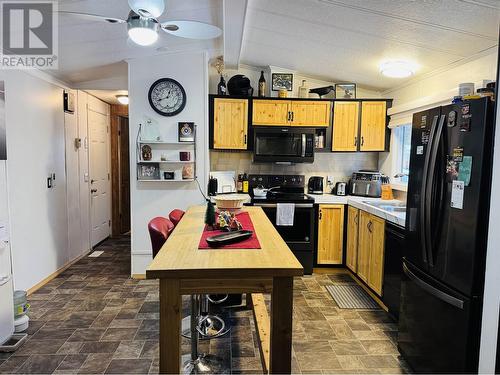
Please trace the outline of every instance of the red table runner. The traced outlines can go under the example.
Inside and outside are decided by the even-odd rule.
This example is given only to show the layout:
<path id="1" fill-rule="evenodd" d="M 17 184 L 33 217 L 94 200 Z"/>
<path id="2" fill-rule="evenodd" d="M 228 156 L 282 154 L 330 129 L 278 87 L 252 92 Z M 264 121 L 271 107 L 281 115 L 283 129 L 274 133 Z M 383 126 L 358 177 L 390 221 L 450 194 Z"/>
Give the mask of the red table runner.
<path id="1" fill-rule="evenodd" d="M 211 231 L 207 230 L 207 225 L 204 229 L 199 244 L 199 249 L 261 249 L 260 243 L 255 233 L 254 227 L 251 219 L 249 213 L 243 212 L 236 215 L 237 218 L 241 224 L 243 230 L 249 230 L 253 232 L 251 237 L 243 241 L 237 243 L 225 245 L 220 247 L 214 248 L 209 246 L 206 240 L 209 237 L 214 236 L 219 234 L 228 233 L 221 230 L 215 230 Z"/>

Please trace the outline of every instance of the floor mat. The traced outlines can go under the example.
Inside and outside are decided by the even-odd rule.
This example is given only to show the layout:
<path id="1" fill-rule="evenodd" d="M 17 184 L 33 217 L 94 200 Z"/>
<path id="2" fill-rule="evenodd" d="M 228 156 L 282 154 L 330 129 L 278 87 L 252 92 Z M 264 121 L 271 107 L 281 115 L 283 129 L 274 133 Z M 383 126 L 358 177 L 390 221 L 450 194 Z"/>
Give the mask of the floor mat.
<path id="1" fill-rule="evenodd" d="M 366 293 L 362 287 L 354 283 L 344 283 L 346 284 L 328 285 L 327 284 L 326 288 L 339 307 L 343 309 L 380 309 L 379 305 Z"/>

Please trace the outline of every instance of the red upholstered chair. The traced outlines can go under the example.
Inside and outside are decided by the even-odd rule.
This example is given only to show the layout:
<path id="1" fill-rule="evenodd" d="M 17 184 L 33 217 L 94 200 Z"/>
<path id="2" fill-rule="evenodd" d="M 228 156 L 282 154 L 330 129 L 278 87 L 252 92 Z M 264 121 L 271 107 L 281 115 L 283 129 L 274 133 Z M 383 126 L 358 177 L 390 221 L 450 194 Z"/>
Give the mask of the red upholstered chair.
<path id="1" fill-rule="evenodd" d="M 179 209 L 175 209 L 170 212 L 169 217 L 170 221 L 174 224 L 175 227 L 179 223 L 183 216 L 184 216 L 185 212 Z"/>
<path id="2" fill-rule="evenodd" d="M 152 245 L 153 253 L 153 258 L 156 256 L 168 238 L 168 237 L 174 228 L 174 224 L 168 219 L 163 217 L 157 217 L 149 221 L 148 228 L 150 235 Z"/>

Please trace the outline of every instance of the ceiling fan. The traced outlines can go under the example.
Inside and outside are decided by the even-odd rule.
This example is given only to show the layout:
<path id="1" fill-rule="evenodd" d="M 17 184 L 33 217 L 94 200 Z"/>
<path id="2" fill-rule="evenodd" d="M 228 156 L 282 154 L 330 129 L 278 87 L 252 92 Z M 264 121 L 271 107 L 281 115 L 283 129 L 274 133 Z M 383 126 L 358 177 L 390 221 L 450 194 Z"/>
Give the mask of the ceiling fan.
<path id="1" fill-rule="evenodd" d="M 209 39 L 216 38 L 221 35 L 222 31 L 219 27 L 202 22 L 186 20 L 172 20 L 160 22 L 156 19 L 163 14 L 165 9 L 165 4 L 164 0 L 127 0 L 131 10 L 126 20 L 119 18 L 79 12 L 60 11 L 57 13 L 73 16 L 107 22 L 113 24 L 127 24 L 129 38 L 137 44 L 144 46 L 151 45 L 157 41 L 159 29 L 176 36 L 185 38 L 196 39 Z"/>

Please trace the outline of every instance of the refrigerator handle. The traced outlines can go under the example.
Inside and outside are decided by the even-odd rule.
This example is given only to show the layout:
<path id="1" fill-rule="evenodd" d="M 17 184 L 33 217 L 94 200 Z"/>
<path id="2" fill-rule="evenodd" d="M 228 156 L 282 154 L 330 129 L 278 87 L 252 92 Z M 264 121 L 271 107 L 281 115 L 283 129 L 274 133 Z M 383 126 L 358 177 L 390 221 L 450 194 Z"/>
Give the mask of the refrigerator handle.
<path id="1" fill-rule="evenodd" d="M 428 262 L 427 234 L 426 231 L 426 202 L 428 198 L 426 195 L 427 189 L 429 170 L 430 159 L 433 143 L 434 135 L 436 128 L 439 116 L 437 114 L 433 119 L 428 142 L 426 150 L 424 164 L 423 175 L 420 198 L 420 231 L 421 235 L 422 257 L 424 264 Z"/>
<path id="2" fill-rule="evenodd" d="M 417 276 L 407 267 L 405 263 L 403 263 L 403 270 L 410 280 L 411 280 L 416 284 L 422 289 L 428 293 L 445 302 L 453 306 L 463 310 L 464 306 L 464 301 L 450 295 L 432 286 L 422 280 Z"/>
<path id="3" fill-rule="evenodd" d="M 434 267 L 434 262 L 432 254 L 432 230 L 433 226 L 432 219 L 432 211 L 434 180 L 437 156 L 439 148 L 439 144 L 441 139 L 446 116 L 441 114 L 437 128 L 432 137 L 430 151 L 430 160 L 428 165 L 429 171 L 428 169 L 427 181 L 425 187 L 425 193 L 424 197 L 425 207 L 425 216 L 424 214 L 425 222 L 425 238 L 429 265 Z"/>

